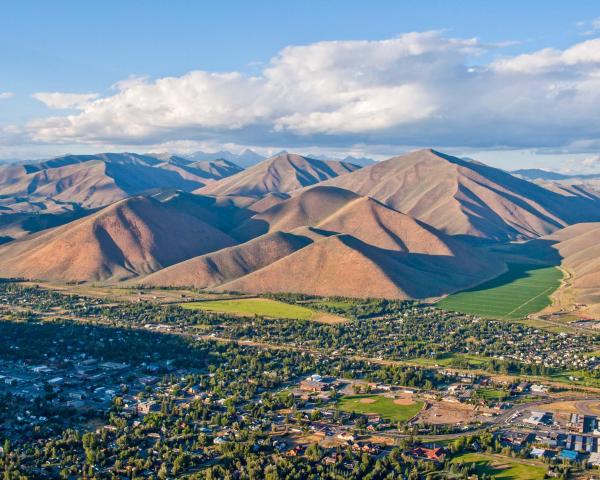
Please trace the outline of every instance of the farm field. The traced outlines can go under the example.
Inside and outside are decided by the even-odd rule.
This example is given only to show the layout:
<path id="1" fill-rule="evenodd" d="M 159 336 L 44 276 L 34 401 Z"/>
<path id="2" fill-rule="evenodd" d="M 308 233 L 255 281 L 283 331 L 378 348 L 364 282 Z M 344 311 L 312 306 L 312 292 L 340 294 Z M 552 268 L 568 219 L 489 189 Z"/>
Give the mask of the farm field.
<path id="1" fill-rule="evenodd" d="M 337 405 L 338 409 L 348 412 L 354 412 L 364 414 L 372 414 L 379 415 L 383 418 L 393 421 L 405 421 L 416 415 L 422 408 L 424 403 L 418 400 L 410 401 L 403 399 L 397 401 L 392 398 L 375 395 L 363 394 L 365 395 L 352 395 L 343 397 L 339 400 Z"/>
<path id="2" fill-rule="evenodd" d="M 542 480 L 548 468 L 541 463 L 530 460 L 515 459 L 504 456 L 474 453 L 465 453 L 453 458 L 451 462 L 461 462 L 467 465 L 474 463 L 477 465 L 477 472 L 479 476 L 485 474 L 498 480 Z"/>
<path id="3" fill-rule="evenodd" d="M 226 313 L 243 316 L 253 316 L 257 315 L 266 317 L 303 320 L 311 320 L 326 323 L 338 323 L 346 321 L 342 318 L 331 314 L 318 312 L 306 307 L 284 303 L 279 301 L 263 298 L 252 297 L 252 298 L 231 299 L 200 301 L 180 304 L 184 308 Z"/>
<path id="4" fill-rule="evenodd" d="M 518 320 L 541 310 L 550 305 L 550 296 L 560 285 L 562 274 L 558 268 L 552 266 L 546 267 L 521 264 L 508 264 L 508 271 L 497 277 L 476 287 L 450 295 L 437 303 L 438 307 L 449 310 L 491 318 L 513 320 Z"/>

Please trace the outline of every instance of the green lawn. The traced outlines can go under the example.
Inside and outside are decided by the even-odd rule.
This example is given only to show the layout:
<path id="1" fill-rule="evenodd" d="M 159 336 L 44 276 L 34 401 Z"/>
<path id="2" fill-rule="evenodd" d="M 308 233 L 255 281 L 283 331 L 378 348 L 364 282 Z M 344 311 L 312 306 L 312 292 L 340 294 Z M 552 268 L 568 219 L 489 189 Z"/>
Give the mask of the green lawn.
<path id="1" fill-rule="evenodd" d="M 406 405 L 402 405 L 394 403 L 394 399 L 377 395 L 366 395 L 354 395 L 346 396 L 340 399 L 337 404 L 337 408 L 343 411 L 365 414 L 375 414 L 379 415 L 383 418 L 393 421 L 405 421 L 416 415 L 422 409 L 424 402 L 417 400 L 412 404 Z M 365 404 L 365 400 L 373 402 Z"/>
<path id="2" fill-rule="evenodd" d="M 474 288 L 453 294 L 438 302 L 437 306 L 443 309 L 461 312 L 491 318 L 514 320 L 521 319 L 532 313 L 538 312 L 550 304 L 550 295 L 559 287 L 562 277 L 560 270 L 555 267 L 542 267 L 533 265 L 515 264 L 509 264 L 507 272 Z"/>
<path id="3" fill-rule="evenodd" d="M 423 366 L 441 366 L 468 369 L 485 369 L 491 360 L 489 357 L 484 357 L 475 355 L 456 353 L 446 353 L 435 357 L 421 357 L 408 360 L 407 362 L 413 364 Z"/>
<path id="4" fill-rule="evenodd" d="M 451 462 L 461 462 L 466 465 L 477 464 L 477 475 L 485 474 L 499 480 L 540 480 L 544 479 L 547 467 L 538 462 L 527 460 L 513 459 L 508 457 L 475 453 L 465 453 L 453 458 Z"/>
<path id="5" fill-rule="evenodd" d="M 508 397 L 509 393 L 503 390 L 496 389 L 490 388 L 482 388 L 477 390 L 477 395 L 487 401 L 498 401 Z"/>
<path id="6" fill-rule="evenodd" d="M 317 315 L 314 311 L 308 308 L 263 298 L 243 298 L 245 299 L 216 300 L 193 302 L 181 304 L 182 308 L 228 313 L 236 315 L 249 316 L 257 315 L 274 318 L 279 318 L 309 320 L 313 319 Z"/>

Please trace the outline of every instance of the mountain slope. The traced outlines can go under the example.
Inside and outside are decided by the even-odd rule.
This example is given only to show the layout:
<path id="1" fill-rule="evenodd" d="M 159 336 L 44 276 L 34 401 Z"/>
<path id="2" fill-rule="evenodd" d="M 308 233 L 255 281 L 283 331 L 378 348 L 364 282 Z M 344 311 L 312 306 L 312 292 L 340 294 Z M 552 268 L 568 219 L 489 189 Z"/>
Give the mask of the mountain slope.
<path id="1" fill-rule="evenodd" d="M 128 153 L 118 154 L 106 153 L 95 155 L 69 155 L 38 163 L 0 166 L 0 206 L 6 211 L 16 212 L 31 211 L 56 211 L 70 209 L 75 207 L 92 208 L 101 207 L 135 194 L 158 189 L 176 189 L 190 191 L 231 174 L 239 172 L 240 168 L 228 162 L 193 163 L 180 157 L 159 155 L 158 157 Z"/>
<path id="2" fill-rule="evenodd" d="M 185 156 L 188 157 L 187 158 L 194 162 L 213 161 L 220 159 L 230 161 L 243 168 L 248 168 L 266 159 L 265 157 L 247 148 L 246 150 L 239 154 L 235 154 L 228 151 L 220 151 L 212 153 L 199 151 Z"/>
<path id="3" fill-rule="evenodd" d="M 569 270 L 573 275 L 573 286 L 580 289 L 600 289 L 600 223 L 584 223 L 570 226 L 544 238 L 544 239 L 555 243 L 552 246 L 559 254 L 562 258 L 561 264 Z"/>
<path id="4" fill-rule="evenodd" d="M 306 237 L 280 232 L 276 232 L 255 239 L 245 243 L 193 258 L 163 269 L 144 278 L 140 283 L 147 285 L 168 286 L 191 286 L 195 288 L 210 288 L 243 276 L 278 260 L 311 243 Z"/>
<path id="5" fill-rule="evenodd" d="M 152 199 L 144 197 L 133 197 L 109 206 L 92 215 L 24 239 L 12 242 L 0 247 L 0 271 L 4 276 L 65 281 L 97 281 L 120 280 L 148 273 L 189 258 L 235 244 L 229 236 L 195 217 Z"/>
<path id="6" fill-rule="evenodd" d="M 425 222 L 447 233 L 500 241 L 531 238 L 547 234 L 572 223 L 600 219 L 600 202 L 584 196 L 564 195 L 551 191 L 502 171 L 479 163 L 463 160 L 431 150 L 421 150 L 371 165 L 349 174 L 325 181 L 322 185 L 339 187 L 374 198 L 391 207 Z"/>
<path id="7" fill-rule="evenodd" d="M 406 298 L 430 298 L 474 285 L 503 271 L 505 265 L 494 257 L 368 197 L 364 197 L 344 189 L 318 185 L 286 199 L 255 215 L 230 232 L 233 237 L 245 243 L 184 262 L 150 275 L 143 282 L 154 285 L 191 285 L 195 287 L 260 293 L 282 291 L 300 292 L 312 294 Z M 289 237 L 296 239 L 290 246 Z"/>
<path id="8" fill-rule="evenodd" d="M 370 245 L 350 235 L 334 235 L 315 242 L 261 269 L 221 286 L 219 290 L 259 293 L 276 292 L 293 292 L 324 296 L 335 295 L 358 297 L 399 298 L 403 299 L 435 297 L 482 282 L 482 270 L 470 274 L 462 271 L 460 266 L 466 262 L 465 258 L 441 255 L 427 255 L 385 250 Z"/>
<path id="9" fill-rule="evenodd" d="M 316 160 L 293 154 L 283 153 L 266 160 L 244 171 L 199 189 L 197 193 L 212 195 L 240 195 L 260 197 L 268 193 L 285 193 L 335 177 L 351 172 L 360 167 L 342 162 Z"/>

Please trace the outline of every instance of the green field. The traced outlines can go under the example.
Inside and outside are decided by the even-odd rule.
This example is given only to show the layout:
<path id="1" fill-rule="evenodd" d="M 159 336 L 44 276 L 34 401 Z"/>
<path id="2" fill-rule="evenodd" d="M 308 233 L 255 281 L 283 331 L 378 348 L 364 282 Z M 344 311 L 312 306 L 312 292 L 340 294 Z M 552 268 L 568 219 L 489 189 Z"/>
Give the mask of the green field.
<path id="1" fill-rule="evenodd" d="M 316 317 L 317 313 L 311 309 L 300 306 L 263 298 L 243 298 L 241 299 L 215 300 L 185 303 L 180 305 L 184 308 L 226 313 L 243 316 L 261 316 L 275 318 L 310 320 Z"/>
<path id="2" fill-rule="evenodd" d="M 533 265 L 515 264 L 508 264 L 508 271 L 497 277 L 474 288 L 453 294 L 438 302 L 437 306 L 443 309 L 471 314 L 489 318 L 516 320 L 521 319 L 532 313 L 538 312 L 550 304 L 550 295 L 559 287 L 562 277 L 560 270 L 555 267 L 542 267 Z"/>
<path id="3" fill-rule="evenodd" d="M 497 389 L 489 388 L 482 388 L 477 390 L 477 395 L 487 401 L 498 401 L 508 397 L 510 394 L 506 391 Z"/>
<path id="4" fill-rule="evenodd" d="M 465 453 L 453 458 L 451 462 L 461 462 L 466 465 L 476 464 L 477 468 L 477 474 L 481 475 L 485 474 L 498 480 L 540 480 L 544 479 L 547 467 L 539 462 L 529 460 L 513 459 L 508 457 L 475 453 Z"/>
<path id="5" fill-rule="evenodd" d="M 424 405 L 422 401 L 416 401 L 412 404 L 406 405 L 402 405 L 394 403 L 394 399 L 377 395 L 367 395 L 354 395 L 346 396 L 340 399 L 337 404 L 337 408 L 343 411 L 365 414 L 375 414 L 392 421 L 405 421 L 413 417 L 421 410 Z M 369 400 L 373 403 L 364 403 Z"/>
<path id="6" fill-rule="evenodd" d="M 446 353 L 435 357 L 421 357 L 408 360 L 406 361 L 409 363 L 422 366 L 439 366 L 459 368 L 470 369 L 477 369 L 484 368 L 490 363 L 490 358 L 474 355 L 455 353 Z"/>

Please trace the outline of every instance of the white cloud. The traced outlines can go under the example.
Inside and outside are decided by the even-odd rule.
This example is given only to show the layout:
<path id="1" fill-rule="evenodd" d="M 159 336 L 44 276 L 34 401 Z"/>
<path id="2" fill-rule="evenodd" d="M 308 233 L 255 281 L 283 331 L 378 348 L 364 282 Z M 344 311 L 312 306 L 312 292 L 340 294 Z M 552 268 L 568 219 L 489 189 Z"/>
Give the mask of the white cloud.
<path id="1" fill-rule="evenodd" d="M 576 25 L 579 29 L 583 29 L 580 34 L 584 36 L 592 36 L 600 32 L 600 16 L 589 21 L 582 21 L 577 23 Z"/>
<path id="2" fill-rule="evenodd" d="M 88 104 L 99 97 L 99 94 L 95 93 L 73 93 L 51 92 L 39 92 L 32 94 L 32 97 L 45 104 L 48 108 L 57 109 L 69 109 L 73 108 L 78 109 L 83 109 Z"/>
<path id="3" fill-rule="evenodd" d="M 15 95 L 11 92 L 0 92 L 0 100 L 2 100 L 10 98 L 14 96 Z"/>
<path id="4" fill-rule="evenodd" d="M 600 172 L 600 155 L 592 155 L 583 157 L 583 156 L 567 159 L 561 166 L 559 170 L 564 173 L 571 174 L 587 174 Z"/>
<path id="5" fill-rule="evenodd" d="M 398 145 L 484 148 L 505 148 L 589 149 L 600 136 L 600 39 L 591 39 L 563 50 L 547 49 L 523 55 L 479 63 L 482 53 L 496 53 L 502 45 L 485 45 L 474 39 L 446 39 L 441 32 L 410 33 L 382 41 L 332 41 L 284 48 L 256 75 L 194 71 L 181 76 L 155 79 L 129 78 L 113 86 L 114 94 L 100 98 L 93 94 L 35 94 L 37 98 L 53 108 L 77 108 L 75 113 L 37 119 L 26 126 L 32 141 L 58 144 L 154 145 L 176 142 L 207 142 L 262 146 L 284 145 L 292 147 L 315 146 L 326 148 L 354 145 Z"/>

